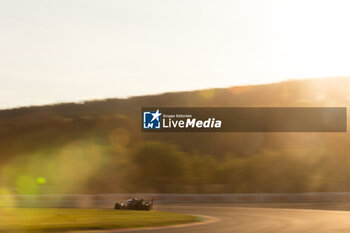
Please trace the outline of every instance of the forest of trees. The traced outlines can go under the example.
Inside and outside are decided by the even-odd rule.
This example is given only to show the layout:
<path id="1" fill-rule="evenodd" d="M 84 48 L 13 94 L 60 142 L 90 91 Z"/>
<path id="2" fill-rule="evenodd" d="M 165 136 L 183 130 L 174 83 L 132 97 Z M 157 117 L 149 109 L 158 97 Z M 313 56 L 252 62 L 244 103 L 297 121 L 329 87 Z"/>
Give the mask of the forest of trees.
<path id="1" fill-rule="evenodd" d="M 0 192 L 4 189 L 17 193 L 32 194 L 47 192 L 62 193 L 150 192 L 173 193 L 230 193 L 275 192 L 344 191 L 350 191 L 350 138 L 348 133 L 158 133 L 142 133 L 140 127 L 141 107 L 159 106 L 176 107 L 229 107 L 257 107 L 270 106 L 287 107 L 314 106 L 319 107 L 348 106 L 350 102 L 348 94 L 350 83 L 346 78 L 293 81 L 274 84 L 216 89 L 189 92 L 167 93 L 163 95 L 135 97 L 127 99 L 111 99 L 78 103 L 59 104 L 47 106 L 29 107 L 0 111 Z"/>

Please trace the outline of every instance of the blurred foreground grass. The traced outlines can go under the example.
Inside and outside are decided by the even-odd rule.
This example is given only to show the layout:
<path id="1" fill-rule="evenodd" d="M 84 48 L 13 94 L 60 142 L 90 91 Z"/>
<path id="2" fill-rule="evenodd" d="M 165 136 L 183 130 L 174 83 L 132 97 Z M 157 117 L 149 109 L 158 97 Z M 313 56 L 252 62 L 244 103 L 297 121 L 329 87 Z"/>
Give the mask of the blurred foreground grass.
<path id="1" fill-rule="evenodd" d="M 91 209 L 42 209 L 20 208 L 12 208 L 10 209 L 0 209 L 0 232 L 57 232 L 77 230 L 117 229 L 118 228 L 132 228 L 143 227 L 160 226 L 193 222 L 198 221 L 196 216 L 185 215 L 181 214 L 155 211 L 141 211 L 113 210 Z"/>

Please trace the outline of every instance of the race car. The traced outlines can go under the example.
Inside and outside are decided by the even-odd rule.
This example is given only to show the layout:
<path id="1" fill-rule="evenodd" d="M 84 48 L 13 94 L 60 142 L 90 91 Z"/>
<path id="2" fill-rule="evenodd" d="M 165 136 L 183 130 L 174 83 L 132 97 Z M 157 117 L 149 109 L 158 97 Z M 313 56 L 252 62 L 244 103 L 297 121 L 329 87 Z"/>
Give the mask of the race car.
<path id="1" fill-rule="evenodd" d="M 125 202 L 119 202 L 115 203 L 114 208 L 114 209 L 125 210 L 146 210 L 148 211 L 152 209 L 153 207 L 153 199 L 150 201 L 146 201 L 143 199 L 133 198 L 128 200 L 124 203 Z"/>

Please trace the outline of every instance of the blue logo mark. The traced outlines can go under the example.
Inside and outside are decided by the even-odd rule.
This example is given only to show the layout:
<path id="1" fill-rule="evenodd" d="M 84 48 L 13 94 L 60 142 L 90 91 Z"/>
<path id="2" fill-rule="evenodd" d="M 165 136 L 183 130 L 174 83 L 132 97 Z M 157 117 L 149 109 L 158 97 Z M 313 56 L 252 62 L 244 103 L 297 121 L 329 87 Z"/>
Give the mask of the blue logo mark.
<path id="1" fill-rule="evenodd" d="M 148 111 L 144 111 L 143 114 L 143 128 L 146 129 L 160 129 L 161 127 L 161 114 L 163 114 L 159 112 L 159 108 L 157 111 L 152 111 L 154 112 Z"/>

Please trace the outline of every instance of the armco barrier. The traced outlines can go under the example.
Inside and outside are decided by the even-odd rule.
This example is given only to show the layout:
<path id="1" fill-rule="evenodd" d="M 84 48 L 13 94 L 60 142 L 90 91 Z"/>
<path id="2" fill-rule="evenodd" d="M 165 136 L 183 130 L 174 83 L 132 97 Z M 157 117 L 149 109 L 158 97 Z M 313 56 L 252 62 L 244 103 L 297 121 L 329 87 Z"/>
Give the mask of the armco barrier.
<path id="1" fill-rule="evenodd" d="M 97 194 L 93 195 L 79 194 L 54 194 L 32 195 L 0 195 L 0 207 L 59 207 L 82 208 L 103 208 L 101 207 L 111 208 L 116 201 L 124 201 L 133 197 L 143 198 L 148 200 L 153 199 L 158 203 L 244 203 L 285 202 L 339 202 L 350 201 L 350 192 L 327 192 L 323 193 L 270 193 L 234 194 L 160 194 L 156 193 L 118 194 Z"/>

